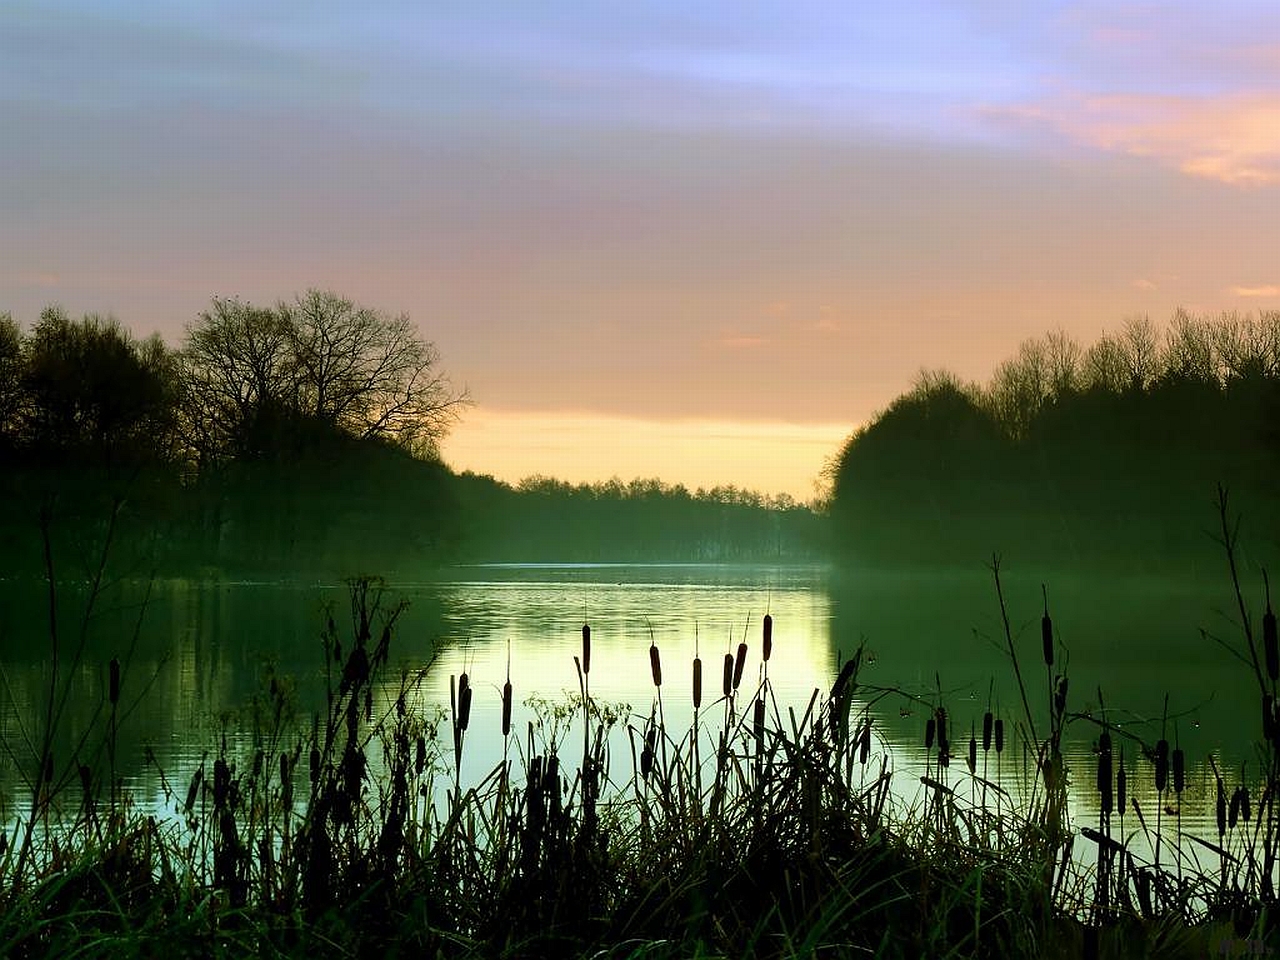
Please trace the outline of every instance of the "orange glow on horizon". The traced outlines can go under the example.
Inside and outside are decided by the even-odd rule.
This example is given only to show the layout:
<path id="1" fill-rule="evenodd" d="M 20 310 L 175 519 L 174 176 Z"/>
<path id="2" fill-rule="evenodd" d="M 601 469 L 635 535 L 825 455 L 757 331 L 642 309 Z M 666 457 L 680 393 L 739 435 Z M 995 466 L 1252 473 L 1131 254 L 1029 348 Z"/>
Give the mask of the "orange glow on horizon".
<path id="1" fill-rule="evenodd" d="M 800 501 L 810 501 L 821 493 L 820 477 L 826 462 L 834 457 L 853 428 L 850 424 L 637 419 L 582 413 L 535 413 L 476 408 L 467 411 L 442 444 L 443 459 L 455 470 L 489 474 L 510 484 L 537 474 L 575 483 L 655 477 L 669 484 L 682 484 L 691 490 L 731 485 L 768 494 L 788 494 Z"/>

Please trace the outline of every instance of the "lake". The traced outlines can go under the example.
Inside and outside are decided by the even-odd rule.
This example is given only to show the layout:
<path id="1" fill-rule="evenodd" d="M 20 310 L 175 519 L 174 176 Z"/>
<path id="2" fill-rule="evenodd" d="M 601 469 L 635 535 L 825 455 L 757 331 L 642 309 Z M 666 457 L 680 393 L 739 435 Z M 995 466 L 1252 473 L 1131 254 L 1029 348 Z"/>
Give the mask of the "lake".
<path id="1" fill-rule="evenodd" d="M 704 660 L 704 717 L 722 718 L 719 694 L 722 659 L 745 640 L 749 648 L 743 704 L 761 679 L 761 618 L 773 617 L 775 642 L 767 673 L 781 713 L 802 714 L 814 690 L 828 691 L 840 663 L 865 642 L 861 705 L 874 716 L 879 746 L 892 759 L 901 802 L 910 802 L 925 766 L 924 725 L 934 703 L 946 704 L 956 753 L 951 776 L 963 780 L 964 754 L 989 704 L 1008 724 L 1011 745 L 1001 760 L 1003 782 L 1017 781 L 1022 761 L 1012 730 L 1023 714 L 991 571 L 982 569 L 903 573 L 801 567 L 689 565 L 505 564 L 453 567 L 416 582 L 387 585 L 384 606 L 406 599 L 390 658 L 407 670 L 426 669 L 420 709 L 448 709 L 450 678 L 466 671 L 476 692 L 462 768 L 463 780 L 477 780 L 501 759 L 500 691 L 509 667 L 515 694 L 514 728 L 524 739 L 541 701 L 557 703 L 579 690 L 575 665 L 584 621 L 592 627 L 591 696 L 628 707 L 636 727 L 657 707 L 648 651 L 656 643 L 663 667 L 662 706 L 668 729 L 682 734 L 692 716 L 690 668 L 696 651 Z M 63 767 L 85 731 L 104 727 L 108 660 L 124 663 L 117 769 L 143 807 L 171 813 L 163 783 L 181 791 L 221 733 L 238 738 L 237 714 L 264 685 L 265 670 L 291 679 L 302 714 L 323 708 L 322 625 L 330 608 L 343 638 L 350 635 L 347 585 L 166 580 L 116 582 L 105 589 L 85 619 L 86 585 L 60 584 L 57 597 L 60 681 L 70 678 L 54 753 Z M 1152 744 L 1162 734 L 1180 742 L 1189 757 L 1183 828 L 1205 830 L 1214 790 L 1207 758 L 1212 752 L 1234 788 L 1242 762 L 1255 769 L 1252 742 L 1258 735 L 1258 692 L 1249 670 L 1202 630 L 1238 644 L 1241 634 L 1229 579 L 1092 579 L 1062 574 L 1046 577 L 1050 610 L 1070 677 L 1069 713 L 1107 718 L 1125 733 Z M 0 787 L 8 817 L 22 811 L 33 743 L 45 718 L 51 659 L 48 595 L 41 584 L 0 583 L 0 664 L 3 668 Z M 1040 653 L 1041 581 L 1009 571 L 1002 577 L 1010 623 L 1035 722 L 1044 727 L 1050 680 Z M 1083 716 L 1070 724 L 1066 749 L 1078 826 L 1096 821 L 1092 747 L 1099 728 Z M 1132 740 L 1124 747 L 1131 791 L 1149 813 L 1156 805 L 1150 765 Z M 624 727 L 613 742 L 613 777 L 626 780 L 632 772 Z M 82 758 L 102 758 L 93 735 L 78 747 Z"/>

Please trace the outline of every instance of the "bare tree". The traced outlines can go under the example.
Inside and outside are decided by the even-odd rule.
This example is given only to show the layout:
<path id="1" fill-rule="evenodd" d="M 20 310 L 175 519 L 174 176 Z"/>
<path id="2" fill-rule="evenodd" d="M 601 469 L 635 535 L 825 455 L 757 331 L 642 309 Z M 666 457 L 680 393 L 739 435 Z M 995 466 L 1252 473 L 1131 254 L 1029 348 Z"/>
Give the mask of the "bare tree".
<path id="1" fill-rule="evenodd" d="M 1280 374 L 1280 314 L 1273 312 L 1265 313 L 1256 319 L 1251 315 L 1241 316 L 1235 312 L 1222 314 L 1216 328 L 1216 345 L 1227 379 L 1242 380 L 1261 377 L 1274 377 Z"/>
<path id="2" fill-rule="evenodd" d="M 304 424 L 360 438 L 388 438 L 418 455 L 435 455 L 436 445 L 467 400 L 465 394 L 454 394 L 439 369 L 435 347 L 422 339 L 406 315 L 391 317 L 327 292 L 310 291 L 292 301 L 267 310 L 233 300 L 219 300 L 189 328 L 183 358 L 187 397 L 185 423 L 190 444 L 198 459 L 276 454 Z"/>
<path id="3" fill-rule="evenodd" d="M 454 393 L 438 368 L 439 356 L 433 344 L 423 341 L 407 315 L 391 316 L 361 306 L 331 293 L 313 290 L 278 308 L 288 337 L 293 365 L 298 408 L 302 413 L 360 438 L 388 437 L 415 453 L 435 453 L 436 445 L 468 398 Z"/>
<path id="4" fill-rule="evenodd" d="M 1191 315 L 1179 308 L 1170 321 L 1160 362 L 1163 376 L 1171 380 L 1216 385 L 1219 381 L 1219 367 L 1213 326 L 1204 318 Z"/>
<path id="5" fill-rule="evenodd" d="M 1060 329 L 1049 334 L 1044 342 L 1044 350 L 1049 389 L 1052 396 L 1056 398 L 1061 397 L 1078 389 L 1081 376 L 1081 360 L 1083 352 L 1079 344 L 1064 331 Z"/>
<path id="6" fill-rule="evenodd" d="M 252 306 L 235 299 L 219 299 L 188 329 L 180 360 L 185 390 L 182 421 L 184 436 L 199 467 L 221 457 L 252 455 L 261 423 L 268 412 L 288 409 L 293 403 L 293 376 L 287 329 L 276 312 Z"/>
<path id="7" fill-rule="evenodd" d="M 1125 323 L 1118 345 L 1128 378 L 1128 388 L 1138 390 L 1146 389 L 1157 377 L 1159 370 L 1159 358 L 1158 339 L 1155 329 L 1148 316 L 1130 317 Z"/>
<path id="8" fill-rule="evenodd" d="M 994 417 L 1012 437 L 1019 438 L 1025 435 L 1028 428 L 1050 395 L 1050 368 L 1048 352 L 1041 340 L 1029 339 L 1021 344 L 1017 356 L 1000 364 L 994 373 L 987 391 L 988 404 Z"/>
<path id="9" fill-rule="evenodd" d="M 1122 393 L 1128 385 L 1129 373 L 1123 349 L 1114 337 L 1104 335 L 1086 350 L 1082 362 L 1082 374 L 1086 388 L 1093 388 L 1115 393 Z"/>

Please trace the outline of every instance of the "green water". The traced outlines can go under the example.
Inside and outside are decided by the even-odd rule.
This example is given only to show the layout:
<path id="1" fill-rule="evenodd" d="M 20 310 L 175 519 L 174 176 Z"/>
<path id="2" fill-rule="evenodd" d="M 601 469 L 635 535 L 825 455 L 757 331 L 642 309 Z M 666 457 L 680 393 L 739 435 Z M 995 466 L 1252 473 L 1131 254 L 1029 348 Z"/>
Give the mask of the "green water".
<path id="1" fill-rule="evenodd" d="M 718 718 L 722 657 L 745 638 L 749 651 L 744 688 L 754 690 L 761 677 L 761 617 L 774 617 L 774 646 L 768 674 L 783 717 L 789 706 L 801 715 L 814 689 L 828 690 L 839 662 L 865 641 L 864 704 L 876 719 L 879 744 L 909 786 L 924 769 L 923 731 L 930 704 L 942 697 L 952 722 L 953 776 L 962 776 L 970 729 L 979 731 L 989 698 L 1010 726 L 1010 747 L 1000 761 L 1002 776 L 1017 778 L 1020 767 L 1012 725 L 1023 713 L 991 573 L 982 568 L 905 576 L 884 571 L 835 572 L 819 567 L 594 564 L 462 566 L 387 588 L 385 603 L 408 600 L 392 649 L 391 662 L 410 670 L 426 668 L 421 709 L 448 708 L 449 677 L 466 671 L 477 690 L 464 761 L 464 777 L 479 777 L 501 758 L 500 693 L 510 659 L 517 732 L 536 716 L 528 697 L 555 701 L 579 688 L 574 662 L 584 620 L 593 626 L 592 696 L 630 706 L 636 726 L 657 707 L 648 650 L 656 642 L 663 664 L 662 707 L 669 729 L 684 730 L 691 716 L 690 666 L 696 651 L 704 660 L 705 717 Z M 58 591 L 59 688 L 69 685 L 55 742 L 55 761 L 107 762 L 98 746 L 106 718 L 107 663 L 114 655 L 124 663 L 117 769 L 140 802 L 165 811 L 164 782 L 183 785 L 222 731 L 238 729 L 229 717 L 262 688 L 267 667 L 293 680 L 301 715 L 323 708 L 322 624 L 330 609 L 342 635 L 349 634 L 348 591 L 344 584 L 167 581 L 113 583 L 84 618 L 87 587 L 64 583 Z M 1149 744 L 1160 736 L 1167 693 L 1166 737 L 1182 741 L 1191 769 L 1186 799 L 1188 823 L 1203 821 L 1210 751 L 1231 771 L 1253 756 L 1258 697 L 1249 670 L 1200 631 L 1239 643 L 1238 614 L 1229 581 L 1089 579 L 1048 576 L 1050 609 L 1061 644 L 1054 671 L 1069 664 L 1069 711 L 1107 717 Z M 52 658 L 47 593 L 40 584 L 0 583 L 0 738 L 0 788 L 9 815 L 21 811 L 33 751 L 45 722 Z M 1035 722 L 1043 727 L 1049 684 L 1040 645 L 1041 579 L 1010 572 L 1004 577 L 1007 608 Z M 1093 808 L 1091 745 L 1098 728 L 1080 719 L 1071 725 L 1068 745 L 1077 809 L 1087 822 Z M 1133 741 L 1126 748 L 1132 793 L 1152 804 L 1150 767 Z M 624 728 L 613 759 L 615 779 L 631 775 Z"/>

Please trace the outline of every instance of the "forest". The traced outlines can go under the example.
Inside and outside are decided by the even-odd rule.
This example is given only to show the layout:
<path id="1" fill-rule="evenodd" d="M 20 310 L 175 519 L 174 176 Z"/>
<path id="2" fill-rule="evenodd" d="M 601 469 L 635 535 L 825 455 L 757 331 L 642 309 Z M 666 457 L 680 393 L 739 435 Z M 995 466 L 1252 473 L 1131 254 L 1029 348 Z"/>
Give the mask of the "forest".
<path id="1" fill-rule="evenodd" d="M 343 577 L 363 572 L 405 576 L 457 561 L 812 560 L 822 532 L 815 512 L 786 498 L 768 498 L 730 486 L 694 491 L 648 479 L 575 485 L 533 477 L 515 486 L 484 476 L 454 473 L 440 460 L 438 442 L 471 401 L 444 376 L 437 352 L 405 315 L 391 316 L 328 292 L 313 291 L 269 308 L 221 298 L 187 327 L 182 343 L 173 349 L 157 335 L 139 340 L 114 317 L 72 317 L 58 307 L 47 308 L 29 332 L 0 313 L 0 532 L 6 544 L 0 574 L 41 575 L 56 561 L 59 576 L 90 576 L 108 547 L 118 575 L 237 575 L 272 578 Z"/>
<path id="2" fill-rule="evenodd" d="M 836 552 L 846 563 L 975 564 L 996 553 L 1041 568 L 1110 569 L 1141 574 L 1220 574 L 1221 548 L 1211 535 L 1217 486 L 1226 487 L 1255 537 L 1274 540 L 1280 511 L 1280 312 L 1206 317 L 1179 311 L 1162 331 L 1146 317 L 1130 319 L 1121 330 L 1085 347 L 1061 332 L 1024 342 L 1016 355 L 999 365 L 987 385 L 966 383 L 947 371 L 922 372 L 914 386 L 851 436 L 830 469 L 832 536 Z"/>

